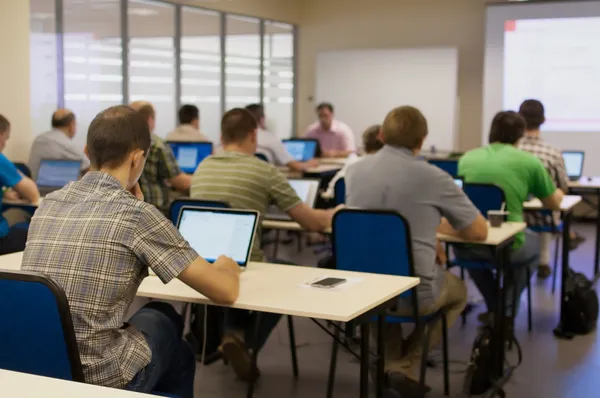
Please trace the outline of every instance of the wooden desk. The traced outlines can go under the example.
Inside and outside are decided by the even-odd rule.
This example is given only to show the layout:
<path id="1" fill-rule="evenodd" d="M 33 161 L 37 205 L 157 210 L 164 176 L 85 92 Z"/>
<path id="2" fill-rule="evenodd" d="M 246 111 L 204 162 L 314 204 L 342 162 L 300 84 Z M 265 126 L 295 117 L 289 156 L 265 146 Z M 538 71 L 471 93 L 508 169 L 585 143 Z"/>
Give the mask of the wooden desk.
<path id="1" fill-rule="evenodd" d="M 517 234 L 523 231 L 527 228 L 527 224 L 524 222 L 504 222 L 501 227 L 489 227 L 487 239 L 485 241 L 473 242 L 467 241 L 456 236 L 441 234 L 437 233 L 437 237 L 441 242 L 454 243 L 471 244 L 493 246 L 499 246 L 503 244 L 508 240 L 512 239 Z"/>
<path id="2" fill-rule="evenodd" d="M 595 279 L 600 278 L 600 177 L 583 177 L 577 181 L 573 181 L 569 183 L 569 190 L 571 193 L 585 195 L 592 195 L 596 196 L 596 203 L 591 202 L 583 199 L 585 202 L 596 210 L 596 232 L 595 241 L 594 264 L 594 269 Z"/>
<path id="3" fill-rule="evenodd" d="M 45 397 L 78 398 L 82 397 L 89 398 L 134 398 L 153 397 L 151 395 L 128 391 L 75 382 L 11 371 L 0 369 L 0 395 L 4 397 L 35 398 Z"/>
<path id="4" fill-rule="evenodd" d="M 582 201 L 582 197 L 577 195 L 565 195 L 561 203 L 560 212 L 568 212 L 572 211 L 574 207 Z M 531 200 L 524 203 L 523 206 L 524 210 L 531 211 L 536 211 L 545 209 L 542 203 L 539 199 L 535 198 Z"/>
<path id="5" fill-rule="evenodd" d="M 278 169 L 283 173 L 289 178 L 298 178 L 303 176 L 308 177 L 315 177 L 319 178 L 327 175 L 334 174 L 343 167 L 342 165 L 336 164 L 322 164 L 318 166 L 308 169 L 303 172 L 292 171 L 287 167 L 279 167 Z"/>
<path id="6" fill-rule="evenodd" d="M 348 158 L 346 157 L 344 158 L 319 158 L 319 161 L 321 165 L 336 165 L 343 166 L 345 165 Z"/>

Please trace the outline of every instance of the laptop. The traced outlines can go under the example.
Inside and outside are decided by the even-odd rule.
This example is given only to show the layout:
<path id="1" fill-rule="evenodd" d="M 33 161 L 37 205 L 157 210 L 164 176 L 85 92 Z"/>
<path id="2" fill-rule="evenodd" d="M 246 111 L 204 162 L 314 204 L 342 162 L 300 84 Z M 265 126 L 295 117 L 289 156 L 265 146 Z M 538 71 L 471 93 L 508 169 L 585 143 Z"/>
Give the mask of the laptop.
<path id="1" fill-rule="evenodd" d="M 581 151 L 563 151 L 562 154 L 566 169 L 567 175 L 571 181 L 578 181 L 582 177 L 583 173 L 584 158 L 585 152 Z"/>
<path id="2" fill-rule="evenodd" d="M 182 171 L 187 174 L 193 174 L 196 170 L 198 166 L 204 159 L 212 154 L 213 150 L 213 146 L 212 142 L 187 142 L 169 141 L 168 143 L 172 150 L 179 166 Z"/>
<path id="3" fill-rule="evenodd" d="M 259 212 L 250 210 L 221 209 L 190 206 L 184 206 L 180 211 L 177 223 L 177 228 L 182 235 L 196 252 L 207 261 L 211 263 L 215 262 L 220 255 L 224 255 L 233 259 L 241 267 L 246 267 L 249 261 L 259 217 Z"/>
<path id="4" fill-rule="evenodd" d="M 463 189 L 464 185 L 464 180 L 461 178 L 454 178 L 454 181 L 457 186 L 462 189 Z"/>
<path id="5" fill-rule="evenodd" d="M 297 161 L 304 162 L 312 159 L 316 157 L 318 145 L 318 141 L 314 139 L 291 139 L 289 140 L 284 140 L 282 141 L 288 153 Z"/>
<path id="6" fill-rule="evenodd" d="M 312 208 L 314 207 L 318 192 L 320 180 L 314 179 L 290 178 L 288 181 L 299 197 L 306 205 Z M 267 219 L 281 221 L 290 221 L 291 219 L 288 214 L 282 211 L 276 205 L 271 205 L 267 211 L 265 218 Z"/>
<path id="7" fill-rule="evenodd" d="M 81 171 L 82 162 L 78 160 L 64 160 L 42 159 L 38 169 L 36 182 L 41 196 L 43 196 L 60 189 L 72 181 L 77 181 L 80 175 Z"/>

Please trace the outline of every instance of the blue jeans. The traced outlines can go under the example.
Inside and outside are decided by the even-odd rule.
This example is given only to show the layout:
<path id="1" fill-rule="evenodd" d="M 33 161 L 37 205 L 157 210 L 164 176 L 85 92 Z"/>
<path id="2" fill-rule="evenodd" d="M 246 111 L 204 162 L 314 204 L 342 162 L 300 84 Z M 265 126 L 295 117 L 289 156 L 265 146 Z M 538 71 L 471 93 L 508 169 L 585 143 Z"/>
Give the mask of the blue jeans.
<path id="1" fill-rule="evenodd" d="M 152 355 L 151 362 L 136 375 L 124 389 L 144 393 L 157 392 L 180 398 L 193 398 L 193 390 L 195 371 L 195 358 L 192 349 L 186 342 L 182 340 L 183 320 L 170 304 L 159 302 L 151 302 L 134 314 L 128 322 L 142 332 L 150 348 Z"/>
<path id="2" fill-rule="evenodd" d="M 513 304 L 515 305 L 514 315 L 518 314 L 521 294 L 527 285 L 527 269 L 529 269 L 529 275 L 531 275 L 539 265 L 539 261 L 540 243 L 538 234 L 525 230 L 525 242 L 522 247 L 515 251 L 511 251 L 509 259 L 509 263 L 512 273 L 512 278 L 505 278 L 505 281 L 511 281 L 505 285 L 505 315 L 509 316 L 513 316 Z M 454 252 L 458 260 L 473 262 L 489 263 L 489 268 L 471 269 L 467 269 L 470 275 L 483 297 L 490 312 L 494 312 L 497 307 L 495 278 L 492 269 L 495 269 L 495 259 L 493 249 L 485 246 L 455 246 Z M 515 297 L 517 300 L 513 303 Z"/>

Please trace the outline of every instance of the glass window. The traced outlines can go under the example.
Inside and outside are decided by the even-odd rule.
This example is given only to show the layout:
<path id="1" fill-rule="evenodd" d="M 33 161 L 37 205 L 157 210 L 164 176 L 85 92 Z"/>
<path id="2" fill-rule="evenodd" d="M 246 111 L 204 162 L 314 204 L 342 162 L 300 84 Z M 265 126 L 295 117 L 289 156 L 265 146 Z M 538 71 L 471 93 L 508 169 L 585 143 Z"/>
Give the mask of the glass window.
<path id="1" fill-rule="evenodd" d="M 194 104 L 200 109 L 200 130 L 214 142 L 218 142 L 220 137 L 221 103 L 221 21 L 219 12 L 206 11 L 188 7 L 182 7 L 181 69 L 181 104 Z"/>
<path id="2" fill-rule="evenodd" d="M 120 20 L 120 8 L 118 2 L 72 2 L 63 2 L 64 20 L 64 99 L 65 107 L 70 109 L 75 113 L 77 120 L 77 133 L 74 140 L 83 149 L 89 124 L 98 113 L 106 108 L 123 102 L 122 87 L 122 50 Z"/>
<path id="3" fill-rule="evenodd" d="M 236 107 L 244 107 L 251 103 L 260 103 L 260 19 L 226 15 L 226 77 L 225 81 L 226 87 L 226 110 Z"/>
<path id="4" fill-rule="evenodd" d="M 265 109 L 267 127 L 271 131 L 277 132 L 282 139 L 291 137 L 293 132 L 293 116 L 294 104 L 293 98 L 294 66 L 294 34 L 292 25 L 266 21 L 265 26 L 265 33 L 263 45 L 264 50 L 264 96 L 263 101 Z"/>
<path id="5" fill-rule="evenodd" d="M 128 0 L 129 58 L 129 91 L 130 101 L 144 100 L 152 103 L 156 112 L 156 124 L 154 133 L 163 138 L 176 127 L 175 72 L 175 48 L 174 44 L 175 26 L 175 6 L 168 4 L 143 0 Z"/>
<path id="6" fill-rule="evenodd" d="M 50 129 L 51 114 L 55 111 L 58 105 L 57 42 L 55 15 L 55 0 L 30 0 L 30 83 L 32 130 L 34 136 Z"/>

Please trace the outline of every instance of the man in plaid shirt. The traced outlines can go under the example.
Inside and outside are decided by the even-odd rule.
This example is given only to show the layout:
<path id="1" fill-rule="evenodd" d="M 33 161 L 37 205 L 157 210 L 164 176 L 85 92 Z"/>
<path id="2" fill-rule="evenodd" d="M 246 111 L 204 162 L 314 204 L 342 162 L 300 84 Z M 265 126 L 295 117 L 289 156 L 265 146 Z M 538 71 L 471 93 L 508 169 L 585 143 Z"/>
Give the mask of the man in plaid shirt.
<path id="1" fill-rule="evenodd" d="M 564 192 L 568 192 L 568 186 L 569 180 L 561 152 L 544 141 L 540 135 L 540 127 L 545 121 L 545 112 L 543 104 L 539 100 L 530 99 L 523 102 L 520 108 L 519 112 L 526 122 L 526 133 L 519 144 L 519 148 L 523 150 L 531 153 L 540 159 L 554 181 L 557 187 Z M 540 241 L 540 264 L 538 268 L 538 277 L 545 279 L 551 275 L 551 268 L 549 267 L 550 253 L 550 244 L 552 237 L 552 233 L 542 233 Z M 528 225 L 541 226 L 546 226 L 554 224 L 557 227 L 560 223 L 560 214 L 555 211 L 552 215 L 539 213 L 526 213 L 526 220 Z M 583 242 L 583 238 L 573 233 L 571 239 L 572 242 L 577 245 Z"/>
<path id="2" fill-rule="evenodd" d="M 22 265 L 23 270 L 43 273 L 62 287 L 68 299 L 85 379 L 87 383 L 148 393 L 155 390 L 183 398 L 193 398 L 195 359 L 191 348 L 182 339 L 183 320 L 168 303 L 149 303 L 126 322 L 124 318 L 142 280 L 147 277 L 149 266 L 164 283 L 176 278 L 218 303 L 229 304 L 236 300 L 239 292 L 239 267 L 232 259 L 222 256 L 212 265 L 196 253 L 167 219 L 153 206 L 145 203 L 137 181 L 142 173 L 151 144 L 151 137 L 145 118 L 128 106 L 116 106 L 101 112 L 90 124 L 87 138 L 86 153 L 91 162 L 91 170 L 81 179 L 45 197 L 32 220 Z"/>

